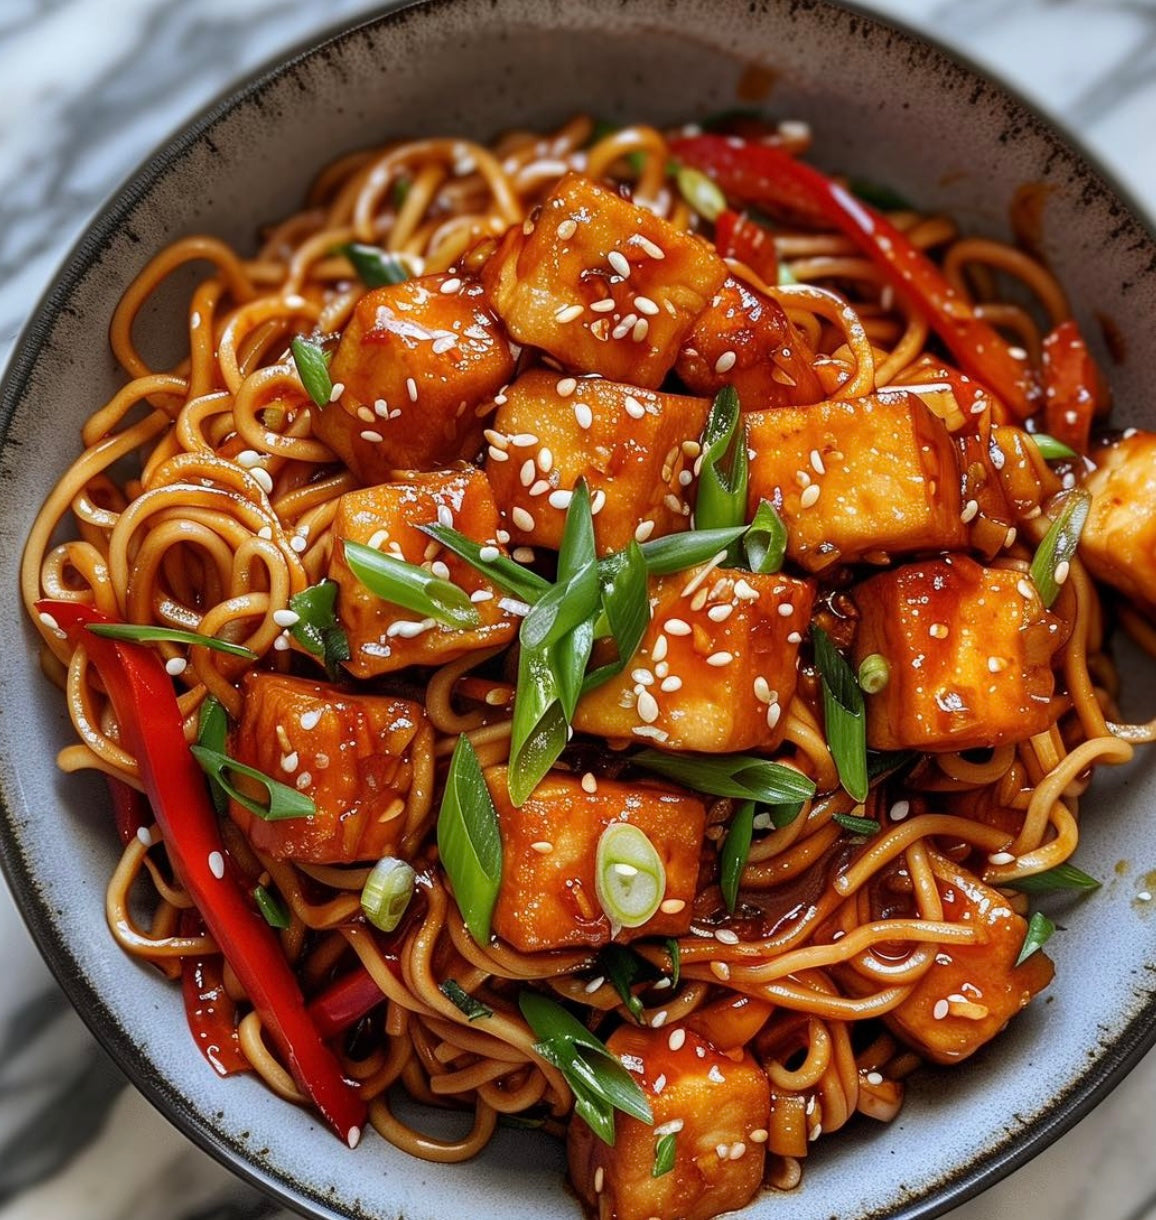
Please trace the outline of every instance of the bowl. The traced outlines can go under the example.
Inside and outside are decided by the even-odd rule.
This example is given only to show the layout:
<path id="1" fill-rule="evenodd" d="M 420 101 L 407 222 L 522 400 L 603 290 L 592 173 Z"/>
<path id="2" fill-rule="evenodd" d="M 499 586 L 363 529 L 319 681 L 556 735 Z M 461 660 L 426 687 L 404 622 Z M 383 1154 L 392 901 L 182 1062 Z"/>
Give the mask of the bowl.
<path id="1" fill-rule="evenodd" d="M 120 383 L 107 343 L 108 320 L 123 289 L 153 252 L 180 234 L 206 230 L 251 250 L 257 226 L 296 208 L 314 171 L 343 151 L 405 134 L 490 134 L 523 123 L 544 127 L 584 108 L 610 118 L 672 122 L 743 103 L 810 122 L 819 163 L 893 186 L 929 209 L 946 209 L 970 232 L 1007 236 L 1009 207 L 1024 185 L 1041 205 L 1037 235 L 1114 382 L 1119 424 L 1142 423 L 1156 351 L 1156 244 L 1132 206 L 1067 138 L 980 72 L 920 38 L 857 12 L 810 0 L 585 0 L 434 0 L 397 6 L 286 58 L 242 85 L 182 130 L 118 191 L 74 250 L 24 331 L 2 390 L 0 473 L 8 507 L 0 524 L 0 607 L 14 631 L 0 657 L 1 855 L 11 887 L 41 950 L 77 1009 L 121 1067 L 169 1120 L 236 1172 L 307 1215 L 436 1220 L 469 1208 L 490 1217 L 576 1217 L 579 1207 L 563 1183 L 561 1148 L 535 1133 L 502 1129 L 484 1155 L 469 1164 L 442 1167 L 410 1159 L 374 1137 L 350 1153 L 304 1112 L 277 1099 L 253 1078 L 217 1079 L 186 1033 L 179 991 L 119 951 L 105 928 L 102 897 L 117 850 L 99 777 L 58 774 L 53 755 L 71 736 L 61 701 L 40 674 L 18 599 L 17 572 L 23 540 L 45 492 L 75 452 L 80 419 Z M 1095 1105 L 1156 1040 L 1156 988 L 1139 877 L 1150 860 L 1150 809 L 1156 802 L 1156 771 L 1142 760 L 1099 778 L 1085 804 L 1079 863 L 1111 883 L 1073 909 L 1059 908 L 1058 977 L 1050 991 L 962 1070 L 924 1070 L 913 1083 L 903 1113 L 890 1127 L 859 1121 L 809 1156 L 804 1184 L 789 1200 L 761 1195 L 744 1214 L 770 1217 L 788 1207 L 794 1219 L 937 1216 L 1028 1159 Z M 138 321 L 138 339 L 151 354 L 176 357 L 161 300 Z M 1127 657 L 1133 700 L 1153 675 Z"/>

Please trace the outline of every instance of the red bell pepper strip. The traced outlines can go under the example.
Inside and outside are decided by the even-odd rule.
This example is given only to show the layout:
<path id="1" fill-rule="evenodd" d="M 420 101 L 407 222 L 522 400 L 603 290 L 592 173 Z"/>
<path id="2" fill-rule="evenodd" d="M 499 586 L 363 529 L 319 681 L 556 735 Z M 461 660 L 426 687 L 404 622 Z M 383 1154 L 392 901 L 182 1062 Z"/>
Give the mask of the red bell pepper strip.
<path id="1" fill-rule="evenodd" d="M 673 140 L 670 147 L 672 157 L 709 175 L 731 200 L 784 213 L 810 224 L 833 226 L 851 238 L 888 278 L 921 311 L 968 375 L 987 384 L 1021 420 L 1034 413 L 1040 394 L 1027 365 L 991 326 L 980 320 L 932 262 L 884 216 L 819 171 L 774 146 L 727 137 L 704 135 Z"/>
<path id="2" fill-rule="evenodd" d="M 386 999 L 380 988 L 364 967 L 359 967 L 334 982 L 309 1005 L 309 1014 L 323 1039 L 329 1040 L 355 1024 Z M 396 958 L 387 957 L 386 961 L 400 978 L 400 964 Z"/>
<path id="3" fill-rule="evenodd" d="M 200 913 L 208 931 L 235 972 L 274 1043 L 283 1054 L 294 1079 L 332 1129 L 353 1148 L 359 1141 L 367 1110 L 308 1016 L 302 993 L 272 929 L 263 920 L 229 870 L 229 864 L 203 774 L 187 746 L 172 682 L 156 652 L 138 644 L 106 639 L 83 630 L 89 623 L 110 621 L 107 616 L 81 603 L 44 600 L 36 605 L 77 643 L 82 643 L 112 702 L 125 746 L 134 756 L 173 867 Z"/>
<path id="4" fill-rule="evenodd" d="M 1052 330 L 1043 340 L 1044 408 L 1045 431 L 1082 455 L 1088 452 L 1091 432 L 1095 416 L 1107 404 L 1107 392 L 1099 368 L 1091 355 L 1075 321 L 1068 319 Z"/>
<path id="5" fill-rule="evenodd" d="M 123 846 L 138 836 L 138 832 L 150 825 L 152 820 L 146 799 L 141 793 L 126 783 L 110 775 L 105 776 L 112 801 L 115 826 Z"/>
<path id="6" fill-rule="evenodd" d="M 720 256 L 734 258 L 746 264 L 769 286 L 777 285 L 779 278 L 779 260 L 772 233 L 767 228 L 728 208 L 718 216 L 715 223 L 715 245 Z"/>
<path id="7" fill-rule="evenodd" d="M 187 1021 L 197 1047 L 216 1072 L 222 1076 L 248 1071 L 252 1067 L 241 1048 L 236 1026 L 236 1005 L 225 989 L 223 978 L 223 959 L 216 954 L 203 957 L 187 957 L 182 959 L 182 987 Z M 204 924 L 197 911 L 184 911 L 181 916 L 180 931 L 182 936 L 195 936 L 204 934 Z"/>

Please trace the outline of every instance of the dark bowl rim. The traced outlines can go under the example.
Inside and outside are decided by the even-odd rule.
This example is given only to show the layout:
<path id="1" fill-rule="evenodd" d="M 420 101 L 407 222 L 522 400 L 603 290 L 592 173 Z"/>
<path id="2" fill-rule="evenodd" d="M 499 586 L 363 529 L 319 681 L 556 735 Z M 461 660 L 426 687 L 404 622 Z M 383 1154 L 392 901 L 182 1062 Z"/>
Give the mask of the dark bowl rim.
<path id="1" fill-rule="evenodd" d="M 129 215 L 173 166 L 234 109 L 250 102 L 304 60 L 327 53 L 370 28 L 389 24 L 407 11 L 445 9 L 461 0 L 389 0 L 374 11 L 333 22 L 271 57 L 226 88 L 161 142 L 103 201 L 63 259 L 18 334 L 0 385 L 0 450 L 6 445 L 8 432 L 57 317 Z M 0 866 L 17 908 L 37 948 L 78 1015 L 126 1077 L 167 1121 L 231 1172 L 294 1211 L 313 1220 L 342 1220 L 349 1214 L 287 1183 L 246 1149 L 230 1142 L 211 1120 L 202 1118 L 182 1094 L 148 1071 L 129 1032 L 118 1024 L 89 978 L 83 974 L 60 932 L 61 922 L 40 895 L 12 828 L 6 792 L 0 792 Z M 1053 1108 L 954 1172 L 948 1180 L 886 1214 L 886 1220 L 933 1220 L 981 1193 L 1036 1156 L 1090 1113 L 1156 1044 L 1156 997 L 1153 993 L 1102 1055 L 1068 1086 Z M 1153 216 L 1077 136 L 989 68 L 903 20 L 866 9 L 854 0 L 812 0 L 810 7 L 841 9 L 877 28 L 896 33 L 953 66 L 960 67 L 1012 103 L 1034 129 L 1092 172 L 1149 242 L 1156 244 Z M 763 0 L 764 5 L 786 4 L 790 0 Z"/>

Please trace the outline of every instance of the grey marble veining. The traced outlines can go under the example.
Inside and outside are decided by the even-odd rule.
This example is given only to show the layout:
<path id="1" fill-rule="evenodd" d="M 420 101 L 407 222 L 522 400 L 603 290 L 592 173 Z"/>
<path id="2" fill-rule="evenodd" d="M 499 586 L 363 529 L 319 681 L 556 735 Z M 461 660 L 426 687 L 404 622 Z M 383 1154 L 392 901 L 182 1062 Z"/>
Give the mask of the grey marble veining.
<path id="1" fill-rule="evenodd" d="M 271 56 L 345 18 L 373 10 L 362 0 L 0 0 L 0 362 L 5 360 L 33 303 L 101 200 L 168 134 L 230 84 Z M 214 1164 L 155 1114 L 108 1062 L 54 986 L 0 883 L 0 1220 L 253 1220 L 285 1214 Z M 1005 77 L 1038 105 L 1066 121 L 1152 215 L 1156 210 L 1156 0 L 867 0 L 865 6 L 932 33 Z M 1102 1107 L 1033 1163 L 953 1215 L 953 1220 L 1005 1220 L 1045 1216 L 1052 1220 L 1156 1220 L 1156 1159 L 1151 1154 L 1156 1057 L 1150 1056 Z"/>

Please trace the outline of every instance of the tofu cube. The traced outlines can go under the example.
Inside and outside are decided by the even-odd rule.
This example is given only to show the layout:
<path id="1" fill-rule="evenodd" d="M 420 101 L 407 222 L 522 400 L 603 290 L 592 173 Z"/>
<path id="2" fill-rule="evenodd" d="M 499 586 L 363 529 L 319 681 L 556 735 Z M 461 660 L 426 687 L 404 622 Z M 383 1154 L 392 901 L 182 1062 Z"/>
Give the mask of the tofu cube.
<path id="1" fill-rule="evenodd" d="M 652 617 L 639 649 L 622 673 L 581 698 L 573 720 L 575 729 L 617 741 L 653 745 L 666 750 L 720 753 L 773 749 L 782 740 L 784 712 L 796 692 L 798 646 L 808 626 L 815 592 L 811 582 L 785 576 L 703 568 L 650 580 Z"/>
<path id="2" fill-rule="evenodd" d="M 1156 609 L 1156 433 L 1129 430 L 1122 439 L 1091 451 L 1097 468 L 1085 477 L 1085 486 L 1092 496 L 1091 510 L 1080 541 L 1079 554 L 1093 574 L 1151 610 Z"/>
<path id="3" fill-rule="evenodd" d="M 495 308 L 516 342 L 543 349 L 573 372 L 589 373 L 656 389 L 674 364 L 681 345 L 694 321 L 726 278 L 726 266 L 708 244 L 579 174 L 564 176 L 527 224 L 509 230 L 482 274 Z"/>
<path id="4" fill-rule="evenodd" d="M 541 369 L 524 374 L 508 389 L 493 421 L 486 467 L 506 528 L 514 542 L 559 549 L 569 497 L 580 476 L 585 478 L 591 495 L 596 541 L 600 555 L 624 548 L 635 537 L 657 537 L 688 528 L 691 509 L 687 496 L 693 457 L 698 442 L 711 404 L 703 399 L 654 392 L 595 378 L 574 381 Z"/>
<path id="5" fill-rule="evenodd" d="M 473 651 L 508 643 L 514 636 L 520 621 L 502 608 L 503 593 L 492 586 L 474 567 L 443 549 L 417 527 L 442 521 L 481 544 L 496 546 L 497 512 L 486 476 L 473 467 L 458 470 L 412 474 L 406 482 L 389 483 L 344 494 L 340 499 L 332 528 L 334 546 L 327 575 L 339 585 L 337 604 L 339 619 L 348 636 L 351 656 L 345 667 L 357 678 L 366 678 L 415 665 L 440 665 Z M 444 626 L 379 598 L 360 583 L 346 563 L 342 542 L 348 538 L 414 564 L 443 565 L 432 569 L 470 594 L 479 614 L 480 626 L 466 630 Z"/>
<path id="6" fill-rule="evenodd" d="M 675 372 L 692 392 L 713 397 L 724 385 L 733 384 L 746 411 L 818 402 L 826 396 L 812 366 L 815 356 L 808 344 L 777 302 L 735 277 L 728 277 L 705 311 L 698 317 L 678 358 Z"/>
<path id="7" fill-rule="evenodd" d="M 483 424 L 474 408 L 492 397 L 514 374 L 514 359 L 506 338 L 486 302 L 481 284 L 458 276 L 438 275 L 418 278 L 368 291 L 358 302 L 331 362 L 330 372 L 334 387 L 344 387 L 337 401 L 314 411 L 314 432 L 367 484 L 387 481 L 397 469 L 433 470 L 461 459 L 473 459 L 480 450 Z"/>
<path id="8" fill-rule="evenodd" d="M 667 871 L 664 901 L 683 904 L 672 912 L 658 911 L 649 921 L 635 928 L 622 928 L 615 939 L 622 943 L 641 937 L 684 935 L 689 928 L 705 828 L 706 804 L 696 795 L 666 786 L 598 779 L 595 792 L 586 792 L 578 777 L 560 772 L 547 775 L 520 809 L 509 798 L 506 767 L 490 767 L 484 774 L 496 806 L 503 851 L 502 881 L 492 921 L 495 933 L 522 953 L 568 947 L 605 945 L 611 941 L 611 925 L 598 902 L 595 873 L 596 848 L 603 831 L 615 821 L 637 826 L 653 843 Z"/>
<path id="9" fill-rule="evenodd" d="M 1066 638 L 1061 621 L 1045 610 L 1029 577 L 1014 570 L 987 568 L 960 554 L 949 558 L 904 566 L 870 578 L 851 592 L 860 617 L 854 644 L 854 662 L 857 667 L 868 654 L 880 653 L 890 664 L 890 679 L 880 693 L 866 695 L 868 745 L 877 750 L 959 751 L 1021 741 L 1046 728 L 1053 720 L 1054 679 L 1050 660 Z"/>
<path id="10" fill-rule="evenodd" d="M 966 532 L 961 518 L 960 467 L 957 450 L 947 429 L 915 396 L 901 391 L 887 391 L 859 399 L 747 414 L 748 447 L 755 453 L 750 464 L 750 514 L 763 498 L 772 501 L 788 528 L 789 557 L 813 573 L 837 564 L 863 560 L 883 562 L 894 555 L 929 550 L 960 549 L 966 545 Z"/>
<path id="11" fill-rule="evenodd" d="M 980 944 L 945 946 L 907 998 L 884 1019 L 896 1034 L 925 1057 L 942 1064 L 955 1063 L 967 1058 L 1002 1030 L 1054 976 L 1053 962 L 1039 949 L 1019 966 L 1014 965 L 1022 947 L 1027 927 L 1026 920 L 1011 910 L 1001 895 L 954 862 L 935 853 L 931 861 L 943 904 L 943 920 L 955 923 L 980 925 L 984 936 Z"/>
<path id="12" fill-rule="evenodd" d="M 653 1111 L 653 1127 L 621 1113 L 615 1115 L 616 1139 L 613 1148 L 600 1141 L 582 1120 L 574 1118 L 566 1139 L 571 1182 L 592 1213 L 608 1220 L 648 1220 L 653 1217 L 677 1217 L 681 1220 L 706 1220 L 744 1207 L 762 1187 L 766 1133 L 770 1126 L 770 1094 L 767 1076 L 749 1052 L 731 1058 L 688 1029 L 678 1050 L 670 1049 L 671 1028 L 656 1030 L 622 1025 L 606 1043 L 640 1085 Z M 653 1177 L 656 1143 L 666 1132 L 675 1131 L 674 1168 L 658 1177 Z"/>
<path id="13" fill-rule="evenodd" d="M 229 813 L 257 850 L 277 858 L 320 864 L 374 861 L 388 854 L 408 853 L 415 847 L 425 827 L 414 823 L 409 799 L 416 749 L 432 750 L 434 733 L 421 704 L 400 698 L 350 694 L 330 685 L 272 673 L 248 673 L 243 682 L 243 713 L 230 750 L 232 757 L 313 798 L 316 814 L 307 818 L 265 821 L 232 800 Z M 264 791 L 254 784 L 254 796 L 261 800 Z"/>

